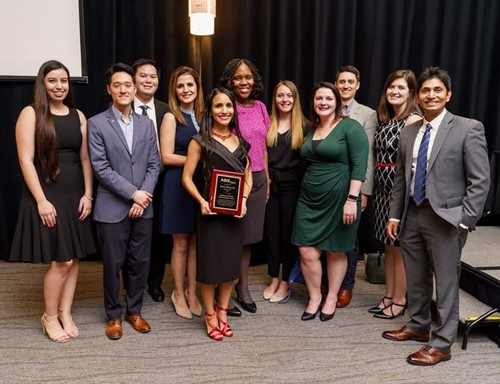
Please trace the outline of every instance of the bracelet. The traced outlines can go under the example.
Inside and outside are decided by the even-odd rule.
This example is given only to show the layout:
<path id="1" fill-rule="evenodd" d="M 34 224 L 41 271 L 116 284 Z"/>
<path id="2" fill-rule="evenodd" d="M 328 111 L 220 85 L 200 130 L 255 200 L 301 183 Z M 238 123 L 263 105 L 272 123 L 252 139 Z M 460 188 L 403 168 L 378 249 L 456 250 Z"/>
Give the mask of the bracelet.
<path id="1" fill-rule="evenodd" d="M 85 194 L 84 193 L 84 197 L 85 197 L 91 201 L 93 201 L 93 197 L 89 196 Z"/>
<path id="2" fill-rule="evenodd" d="M 348 195 L 347 199 L 351 201 L 357 201 L 358 198 L 359 197 L 351 194 L 348 194 Z"/>
<path id="3" fill-rule="evenodd" d="M 248 196 L 243 195 L 242 199 L 248 199 Z"/>

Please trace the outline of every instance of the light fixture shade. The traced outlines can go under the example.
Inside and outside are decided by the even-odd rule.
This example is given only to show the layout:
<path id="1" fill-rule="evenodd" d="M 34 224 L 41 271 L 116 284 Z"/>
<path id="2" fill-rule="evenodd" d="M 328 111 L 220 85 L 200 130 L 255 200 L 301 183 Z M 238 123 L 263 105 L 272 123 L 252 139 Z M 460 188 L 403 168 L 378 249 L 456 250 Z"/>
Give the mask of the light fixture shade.
<path id="1" fill-rule="evenodd" d="M 214 21 L 216 14 L 216 0 L 189 0 L 190 33 L 194 35 L 201 35 L 201 36 L 214 34 Z"/>

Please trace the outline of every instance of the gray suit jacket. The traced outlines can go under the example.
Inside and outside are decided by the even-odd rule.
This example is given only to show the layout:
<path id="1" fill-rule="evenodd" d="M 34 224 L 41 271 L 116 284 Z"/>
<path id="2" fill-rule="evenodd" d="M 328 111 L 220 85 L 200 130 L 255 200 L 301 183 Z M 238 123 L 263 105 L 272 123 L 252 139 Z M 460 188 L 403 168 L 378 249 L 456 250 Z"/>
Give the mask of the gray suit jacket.
<path id="1" fill-rule="evenodd" d="M 368 138 L 369 150 L 367 168 L 366 177 L 361 189 L 361 193 L 367 195 L 372 195 L 374 186 L 374 167 L 375 163 L 373 147 L 373 143 L 374 135 L 378 126 L 376 111 L 364 105 L 360 104 L 354 100 L 350 110 L 349 117 L 359 122 L 363 127 Z"/>
<path id="2" fill-rule="evenodd" d="M 90 157 L 95 176 L 99 182 L 94 207 L 94 220 L 107 223 L 116 223 L 121 221 L 127 216 L 132 203 L 131 196 L 138 190 L 144 190 L 153 193 L 158 178 L 159 168 L 159 159 L 156 136 L 153 123 L 149 118 L 133 113 L 132 116 L 134 125 L 133 134 L 132 153 L 128 148 L 125 137 L 111 108 L 95 116 L 88 120 L 88 140 Z M 145 211 L 142 218 L 153 218 L 153 209 L 151 204 Z"/>
<path id="3" fill-rule="evenodd" d="M 438 130 L 429 160 L 426 181 L 426 196 L 436 214 L 457 228 L 461 223 L 473 230 L 483 211 L 490 183 L 489 165 L 486 140 L 482 123 L 478 121 L 454 115 L 447 112 Z M 402 129 L 396 167 L 396 173 L 391 196 L 390 213 L 389 217 L 400 219 L 402 229 L 410 198 L 410 186 L 412 175 L 412 161 L 415 138 L 423 122 L 419 121 Z"/>

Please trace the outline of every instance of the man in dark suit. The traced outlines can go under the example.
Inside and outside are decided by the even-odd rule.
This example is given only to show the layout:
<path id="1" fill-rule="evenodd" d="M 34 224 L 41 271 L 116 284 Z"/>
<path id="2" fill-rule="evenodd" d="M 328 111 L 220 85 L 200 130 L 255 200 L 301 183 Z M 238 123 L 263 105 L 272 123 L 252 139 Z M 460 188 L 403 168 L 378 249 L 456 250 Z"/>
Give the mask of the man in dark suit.
<path id="1" fill-rule="evenodd" d="M 97 233 L 103 258 L 103 270 L 105 311 L 108 318 L 106 336 L 111 339 L 119 339 L 122 335 L 122 321 L 123 309 L 120 298 L 119 274 L 124 264 L 128 267 L 122 272 L 126 294 L 127 313 L 126 320 L 130 322 L 135 330 L 142 333 L 149 332 L 151 328 L 147 321 L 141 316 L 143 297 L 149 269 L 153 211 L 152 199 L 159 172 L 159 159 L 156 135 L 153 123 L 150 119 L 132 112 L 132 103 L 136 91 L 133 71 L 130 66 L 119 63 L 111 66 L 107 72 L 107 91 L 112 97 L 112 107 L 88 120 L 88 136 L 89 152 L 93 169 L 98 182 L 94 214 L 94 219 L 97 223 Z"/>
<path id="2" fill-rule="evenodd" d="M 344 65 L 337 70 L 335 84 L 340 93 L 342 102 L 342 113 L 359 122 L 363 127 L 368 138 L 369 144 L 369 152 L 366 176 L 365 181 L 362 186 L 361 193 L 362 209 L 363 213 L 358 231 L 358 244 L 366 244 L 372 242 L 373 236 L 373 217 L 371 197 L 373 191 L 374 179 L 374 169 L 373 140 L 378 124 L 376 112 L 372 109 L 355 101 L 355 96 L 360 87 L 360 73 L 358 69 L 351 65 Z M 352 297 L 352 293 L 355 281 L 355 276 L 359 253 L 359 249 L 348 252 L 348 268 L 337 297 L 337 307 L 341 308 L 349 305 Z"/>
<path id="3" fill-rule="evenodd" d="M 382 337 L 396 341 L 414 340 L 429 343 L 418 351 L 408 356 L 407 360 L 410 364 L 427 366 L 451 359 L 451 347 L 457 337 L 459 308 L 459 282 L 461 253 L 469 232 L 473 230 L 482 213 L 490 183 L 487 150 L 483 124 L 478 121 L 453 115 L 444 108 L 451 98 L 451 80 L 447 72 L 437 67 L 429 67 L 421 74 L 417 82 L 418 101 L 424 113 L 424 121 L 408 125 L 401 133 L 396 172 L 392 194 L 387 234 L 394 239 L 399 236 L 404 259 L 407 279 L 409 321 L 402 329 L 383 332 Z M 431 333 L 431 315 L 430 310 L 433 293 L 433 277 L 435 282 L 438 323 Z"/>
<path id="4" fill-rule="evenodd" d="M 136 113 L 148 116 L 153 122 L 156 129 L 158 142 L 159 144 L 160 128 L 165 114 L 170 111 L 168 104 L 159 100 L 154 97 L 158 88 L 160 73 L 157 63 L 151 59 L 143 58 L 135 61 L 132 66 L 134 72 L 137 91 L 135 96 L 133 105 Z M 165 294 L 161 287 L 165 272 L 165 266 L 172 249 L 172 240 L 171 235 L 162 235 L 159 231 L 159 226 L 157 221 L 162 193 L 164 170 L 163 164 L 160 158 L 160 172 L 158 180 L 153 196 L 153 203 L 154 212 L 150 267 L 148 279 L 148 291 L 152 299 L 156 302 L 163 302 L 165 298 Z"/>

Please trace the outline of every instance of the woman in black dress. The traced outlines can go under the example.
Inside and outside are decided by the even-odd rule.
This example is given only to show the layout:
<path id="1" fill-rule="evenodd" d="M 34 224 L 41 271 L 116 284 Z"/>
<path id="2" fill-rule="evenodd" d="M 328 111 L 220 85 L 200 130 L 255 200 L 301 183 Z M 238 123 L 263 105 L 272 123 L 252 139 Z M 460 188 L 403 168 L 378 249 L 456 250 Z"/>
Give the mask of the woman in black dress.
<path id="1" fill-rule="evenodd" d="M 92 173 L 88 153 L 86 137 L 86 119 L 81 112 L 73 108 L 69 72 L 64 65 L 56 61 L 48 61 L 41 66 L 35 82 L 34 104 L 23 108 L 16 125 L 16 142 L 20 166 L 25 184 L 25 190 L 21 201 L 16 229 L 9 260 L 50 264 L 44 278 L 45 311 L 41 319 L 42 329 L 52 341 L 62 343 L 78 336 L 79 332 L 72 318 L 71 309 L 78 276 L 78 260 L 95 251 L 88 217 L 92 208 Z"/>
<path id="2" fill-rule="evenodd" d="M 182 180 L 185 188 L 200 205 L 201 210 L 198 216 L 197 227 L 197 279 L 200 283 L 203 302 L 206 311 L 205 316 L 208 336 L 214 340 L 222 340 L 224 336 L 229 337 L 233 336 L 233 332 L 227 321 L 227 310 L 235 278 L 239 277 L 241 257 L 243 246 L 243 229 L 241 219 L 247 212 L 246 202 L 252 186 L 252 176 L 248 159 L 248 146 L 241 136 L 238 125 L 235 99 L 231 92 L 223 88 L 216 88 L 208 96 L 199 134 L 194 136 L 189 145 L 187 158 L 184 168 Z M 211 212 L 209 202 L 211 174 L 213 169 L 243 173 L 245 178 L 243 188 L 242 211 L 239 217 Z M 217 304 L 214 309 L 215 292 L 216 286 L 218 290 Z M 196 172 L 197 176 L 197 184 L 192 180 Z"/>
<path id="3" fill-rule="evenodd" d="M 293 82 L 285 80 L 280 82 L 276 85 L 273 95 L 273 102 L 271 114 L 271 123 L 267 135 L 268 166 L 271 181 L 270 196 L 266 206 L 265 224 L 263 234 L 268 261 L 268 273 L 271 278 L 269 286 L 263 291 L 263 298 L 273 303 L 282 302 L 289 297 L 290 292 L 288 283 L 289 275 L 297 258 L 298 252 L 297 248 L 291 244 L 291 235 L 295 211 L 300 191 L 300 187 L 303 174 L 303 165 L 300 155 L 300 149 L 304 141 L 306 126 L 306 120 L 303 115 L 298 90 Z M 280 264 L 282 264 L 281 281 L 279 277 Z"/>

